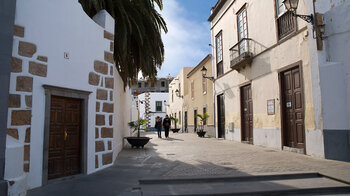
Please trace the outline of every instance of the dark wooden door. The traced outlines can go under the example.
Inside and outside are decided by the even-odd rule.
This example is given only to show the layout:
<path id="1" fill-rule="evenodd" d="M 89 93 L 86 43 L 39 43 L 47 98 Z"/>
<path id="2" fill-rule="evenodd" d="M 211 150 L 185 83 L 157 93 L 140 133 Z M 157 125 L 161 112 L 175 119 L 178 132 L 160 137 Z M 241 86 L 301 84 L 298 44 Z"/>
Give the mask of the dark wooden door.
<path id="1" fill-rule="evenodd" d="M 76 174 L 81 173 L 81 104 L 81 100 L 61 97 L 52 96 L 51 100 L 50 121 L 49 146 L 48 169 L 48 179 L 52 179 Z"/>
<path id="2" fill-rule="evenodd" d="M 184 124 L 185 128 L 185 132 L 189 131 L 187 130 L 188 124 L 188 118 L 187 111 L 185 111 L 184 116 L 184 122 L 185 120 Z"/>
<path id="3" fill-rule="evenodd" d="M 194 132 L 198 131 L 197 130 L 197 112 L 198 114 L 197 110 L 194 110 Z"/>
<path id="4" fill-rule="evenodd" d="M 246 85 L 248 86 L 241 87 L 241 129 L 242 141 L 247 142 L 252 144 L 253 142 L 253 105 L 252 94 L 251 85 Z"/>
<path id="5" fill-rule="evenodd" d="M 225 108 L 224 99 L 224 95 L 222 94 L 217 97 L 218 113 L 218 138 L 225 138 Z"/>
<path id="6" fill-rule="evenodd" d="M 282 108 L 283 122 L 283 145 L 288 147 L 299 148 L 303 149 L 305 145 L 304 120 L 304 113 L 303 94 L 301 76 L 300 72 L 299 67 L 294 68 L 281 73 L 282 101 L 282 105 L 281 110 Z"/>

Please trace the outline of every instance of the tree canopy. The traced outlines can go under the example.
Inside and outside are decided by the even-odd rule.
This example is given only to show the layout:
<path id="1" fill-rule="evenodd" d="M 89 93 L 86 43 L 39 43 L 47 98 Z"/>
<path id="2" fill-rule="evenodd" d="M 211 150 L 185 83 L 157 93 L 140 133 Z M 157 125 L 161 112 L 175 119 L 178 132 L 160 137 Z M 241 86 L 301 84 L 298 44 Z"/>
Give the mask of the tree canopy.
<path id="1" fill-rule="evenodd" d="M 101 10 L 105 9 L 115 19 L 114 46 L 114 59 L 116 64 L 116 68 L 123 80 L 125 87 L 130 82 L 136 80 L 140 70 L 144 77 L 153 78 L 157 77 L 157 68 L 160 68 L 164 60 L 164 45 L 161 36 L 161 31 L 168 32 L 165 21 L 155 7 L 156 5 L 161 11 L 163 8 L 163 4 L 162 0 L 79 0 L 85 12 L 91 17 Z"/>

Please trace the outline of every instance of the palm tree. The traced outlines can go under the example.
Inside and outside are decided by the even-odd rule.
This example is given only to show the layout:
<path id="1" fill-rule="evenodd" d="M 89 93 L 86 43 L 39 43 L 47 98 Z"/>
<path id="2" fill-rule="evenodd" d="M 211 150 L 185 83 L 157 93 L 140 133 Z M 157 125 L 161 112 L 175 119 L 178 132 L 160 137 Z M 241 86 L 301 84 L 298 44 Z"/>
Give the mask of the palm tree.
<path id="1" fill-rule="evenodd" d="M 153 78 L 157 77 L 157 68 L 160 69 L 164 59 L 164 45 L 161 38 L 161 31 L 168 32 L 165 21 L 155 8 L 157 5 L 161 11 L 163 6 L 162 0 L 79 0 L 85 12 L 92 18 L 98 11 L 105 9 L 115 18 L 114 47 L 114 58 L 117 69 L 124 82 L 124 87 L 130 82 L 136 81 L 139 71 L 141 71 L 144 77 Z"/>
<path id="2" fill-rule="evenodd" d="M 204 130 L 204 123 L 209 117 L 208 113 L 204 113 L 203 115 L 199 114 L 198 114 L 195 116 L 200 118 L 200 126 L 201 126 L 199 130 L 199 132 L 203 132 Z"/>

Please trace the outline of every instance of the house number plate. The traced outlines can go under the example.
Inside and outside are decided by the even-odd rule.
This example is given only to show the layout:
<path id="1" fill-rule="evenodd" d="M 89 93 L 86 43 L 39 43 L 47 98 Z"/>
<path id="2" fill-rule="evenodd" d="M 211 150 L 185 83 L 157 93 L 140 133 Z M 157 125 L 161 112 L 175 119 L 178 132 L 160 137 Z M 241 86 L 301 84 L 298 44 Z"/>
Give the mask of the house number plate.
<path id="1" fill-rule="evenodd" d="M 287 102 L 286 105 L 287 108 L 290 108 L 292 106 L 291 102 Z"/>

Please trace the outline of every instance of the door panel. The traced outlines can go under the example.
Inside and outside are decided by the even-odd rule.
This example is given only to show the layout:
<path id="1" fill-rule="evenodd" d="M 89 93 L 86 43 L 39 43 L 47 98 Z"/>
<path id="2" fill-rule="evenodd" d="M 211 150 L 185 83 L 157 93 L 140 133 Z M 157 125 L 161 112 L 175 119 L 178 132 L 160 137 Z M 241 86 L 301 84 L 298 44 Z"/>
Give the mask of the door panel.
<path id="1" fill-rule="evenodd" d="M 198 131 L 197 130 L 197 110 L 194 110 L 194 132 Z"/>
<path id="2" fill-rule="evenodd" d="M 220 95 L 217 97 L 218 113 L 218 138 L 225 138 L 225 108 L 224 99 L 224 95 Z"/>
<path id="3" fill-rule="evenodd" d="M 283 130 L 283 141 L 285 146 L 296 148 L 305 148 L 305 141 L 304 118 L 304 110 L 303 95 L 301 77 L 299 67 L 296 67 L 281 73 L 282 99 L 282 105 L 281 110 L 282 108 L 283 126 L 282 124 Z"/>
<path id="4" fill-rule="evenodd" d="M 242 125 L 241 129 L 242 135 L 242 141 L 243 141 L 253 144 L 253 105 L 252 94 L 251 85 L 246 85 L 248 86 L 241 87 L 241 119 Z"/>
<path id="5" fill-rule="evenodd" d="M 81 100 L 53 96 L 51 99 L 50 125 L 49 142 L 48 172 L 48 179 L 52 179 L 61 177 L 68 176 L 80 173 L 81 169 Z"/>

